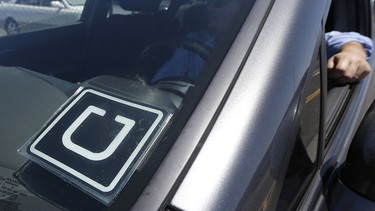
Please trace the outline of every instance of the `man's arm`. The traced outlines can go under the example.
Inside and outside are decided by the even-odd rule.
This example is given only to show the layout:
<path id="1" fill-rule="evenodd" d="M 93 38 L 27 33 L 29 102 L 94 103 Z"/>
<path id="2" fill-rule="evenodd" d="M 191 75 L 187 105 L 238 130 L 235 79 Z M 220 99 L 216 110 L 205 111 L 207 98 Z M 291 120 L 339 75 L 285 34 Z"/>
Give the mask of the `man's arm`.
<path id="1" fill-rule="evenodd" d="M 366 76 L 371 72 L 371 67 L 367 60 L 371 54 L 373 46 L 372 41 L 368 38 L 355 32 L 347 32 L 343 33 L 334 31 L 326 34 L 328 61 L 327 67 L 328 69 L 328 78 L 335 80 L 335 83 L 340 84 L 350 83 L 357 82 L 362 79 Z"/>

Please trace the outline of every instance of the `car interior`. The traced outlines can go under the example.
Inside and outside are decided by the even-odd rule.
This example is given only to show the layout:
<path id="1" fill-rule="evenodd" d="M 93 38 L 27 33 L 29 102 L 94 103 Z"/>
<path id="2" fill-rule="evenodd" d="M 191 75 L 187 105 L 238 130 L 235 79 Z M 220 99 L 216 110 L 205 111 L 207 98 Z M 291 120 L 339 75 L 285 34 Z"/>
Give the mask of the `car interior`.
<path id="1" fill-rule="evenodd" d="M 1 78 L 15 97 L 0 105 L 0 109 L 16 112 L 21 115 L 10 115 L 0 120 L 0 124 L 9 126 L 0 129 L 1 140 L 12 140 L 10 144 L 0 150 L 0 166 L 15 171 L 24 166 L 27 159 L 19 155 L 17 151 L 28 139 L 32 137 L 51 116 L 77 89 L 82 83 L 93 82 L 115 86 L 120 83 L 120 79 L 130 85 L 124 88 L 134 91 L 134 87 L 152 89 L 145 84 L 162 64 L 169 59 L 176 48 L 184 48 L 193 51 L 208 61 L 211 55 L 211 48 L 197 40 L 186 38 L 188 32 L 204 30 L 206 26 L 205 1 L 172 0 L 167 2 L 167 10 L 165 3 L 160 0 L 94 0 L 87 4 L 80 20 L 72 24 L 6 36 L 0 38 L 7 41 L 0 42 L 0 64 L 4 70 L 1 74 Z M 187 84 L 183 83 L 173 84 L 172 88 L 167 84 L 151 84 L 159 89 L 168 92 L 169 100 L 173 101 L 176 111 L 181 103 L 192 82 L 187 80 Z M 9 94 L 4 89 L 0 93 L 1 99 L 9 98 Z M 19 131 L 9 132 L 12 128 L 28 128 Z M 221 48 L 220 55 L 230 45 L 226 42 L 226 47 Z M 161 93 L 158 100 L 165 99 Z M 184 82 L 185 78 L 180 78 L 176 80 Z M 125 85 L 118 85 L 119 89 L 123 89 Z M 30 106 L 23 108 L 25 104 Z"/>
<path id="2" fill-rule="evenodd" d="M 99 75 L 107 74 L 121 76 L 130 76 L 139 71 L 145 59 L 151 59 L 154 66 L 161 65 L 171 53 L 176 44 L 191 48 L 201 54 L 207 53 L 207 46 L 197 46 L 197 42 L 180 39 L 189 31 L 193 31 L 195 26 L 203 28 L 203 24 L 191 24 L 199 17 L 203 15 L 202 3 L 186 4 L 187 1 L 171 1 L 168 10 L 159 10 L 160 1 L 148 0 L 138 1 L 120 0 L 112 5 L 110 1 L 94 2 L 100 5 L 94 14 L 82 13 L 82 21 L 71 25 L 23 34 L 18 34 L 13 37 L 7 37 L 9 46 L 0 46 L 4 49 L 1 53 L 0 64 L 7 66 L 19 66 L 48 75 L 72 82 L 80 82 Z M 162 48 L 171 48 L 166 55 L 155 55 L 155 50 L 150 48 Z M 117 14 L 112 12 L 120 9 L 124 14 Z M 177 10 L 180 16 L 184 16 L 181 21 L 177 19 Z M 178 10 L 182 4 L 188 5 L 182 10 Z M 23 42 L 13 42 L 12 38 L 16 40 L 26 40 Z M 144 72 L 146 77 L 153 72 Z M 24 35 L 28 39 L 21 39 Z M 37 47 L 38 52 L 34 52 Z"/>

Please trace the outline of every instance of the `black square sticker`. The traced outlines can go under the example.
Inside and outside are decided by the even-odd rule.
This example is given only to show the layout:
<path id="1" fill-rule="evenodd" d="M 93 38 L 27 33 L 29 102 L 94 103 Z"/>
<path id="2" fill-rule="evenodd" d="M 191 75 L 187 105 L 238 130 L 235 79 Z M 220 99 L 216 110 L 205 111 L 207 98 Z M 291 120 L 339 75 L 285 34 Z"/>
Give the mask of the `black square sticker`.
<path id="1" fill-rule="evenodd" d="M 73 178 L 71 182 L 79 186 L 88 186 L 102 194 L 111 194 L 115 191 L 119 184 L 131 175 L 135 165 L 156 138 L 156 136 L 165 123 L 168 112 L 162 109 L 150 105 L 146 105 L 126 99 L 122 99 L 91 89 L 85 89 L 64 109 L 51 122 L 35 139 L 26 149 L 28 153 L 50 167 L 57 169 L 58 172 L 66 173 L 69 178 Z"/>

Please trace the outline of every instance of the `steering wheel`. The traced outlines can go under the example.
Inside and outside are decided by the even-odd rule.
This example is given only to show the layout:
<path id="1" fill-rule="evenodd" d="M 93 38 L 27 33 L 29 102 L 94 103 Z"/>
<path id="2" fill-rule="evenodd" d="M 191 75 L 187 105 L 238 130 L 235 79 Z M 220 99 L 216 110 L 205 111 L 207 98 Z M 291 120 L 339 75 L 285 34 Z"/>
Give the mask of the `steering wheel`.
<path id="1" fill-rule="evenodd" d="M 198 54 L 199 55 L 206 61 L 211 56 L 213 49 L 209 46 L 199 41 L 189 38 L 183 38 L 175 41 L 172 43 L 174 44 L 176 48 L 183 48 Z"/>

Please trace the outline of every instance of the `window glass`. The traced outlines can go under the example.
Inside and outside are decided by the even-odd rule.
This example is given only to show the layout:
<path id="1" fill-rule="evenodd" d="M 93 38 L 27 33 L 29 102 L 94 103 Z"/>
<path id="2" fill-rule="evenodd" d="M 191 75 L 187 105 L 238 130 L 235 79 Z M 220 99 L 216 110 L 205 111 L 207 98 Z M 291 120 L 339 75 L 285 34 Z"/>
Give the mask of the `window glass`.
<path id="1" fill-rule="evenodd" d="M 24 38 L 22 46 L 12 41 L 11 46 L 21 47 L 4 59 L 2 65 L 10 63 L 24 68 L 4 68 L 6 73 L 31 75 L 39 83 L 47 84 L 48 88 L 28 89 L 33 106 L 28 103 L 16 104 L 21 107 L 26 106 L 33 111 L 27 113 L 45 112 L 47 117 L 43 123 L 32 121 L 33 127 L 29 134 L 21 132 L 25 137 L 21 140 L 12 135 L 5 140 L 19 145 L 14 144 L 4 160 L 8 165 L 10 158 L 18 156 L 17 151 L 22 146 L 20 153 L 29 160 L 26 165 L 13 164 L 10 168 L 18 170 L 17 178 L 31 190 L 35 190 L 41 198 L 70 210 L 87 207 L 91 210 L 111 204 L 117 198 L 119 204 L 131 205 L 148 181 L 176 139 L 219 67 L 252 7 L 255 1 L 243 0 L 205 0 L 201 1 L 159 0 L 114 0 L 111 6 L 101 0 L 87 8 L 87 15 L 82 18 L 93 18 L 82 23 L 87 25 L 83 31 L 80 27 L 63 27 L 58 32 L 67 33 L 62 36 L 53 30 L 42 30 L 30 37 L 39 41 L 28 40 L 30 33 L 23 36 L 3 37 L 4 40 L 15 40 L 19 37 Z M 57 1 L 51 1 L 49 7 L 34 1 L 29 6 L 25 0 L 21 2 L 1 4 L 14 9 L 22 7 L 23 15 L 30 6 L 40 16 L 42 10 L 65 11 Z M 33 20 L 32 24 L 13 24 L 13 33 L 23 32 L 25 25 L 39 25 Z M 61 97 L 62 103 L 53 99 L 56 94 L 42 94 L 50 88 L 67 98 Z M 11 115 L 9 122 L 18 122 L 18 115 Z M 42 103 L 46 107 L 51 108 L 52 112 L 40 108 L 37 103 Z M 60 191 L 51 193 L 50 189 L 57 187 Z M 55 107 L 49 106 L 48 102 L 59 104 Z M 72 6 L 79 1 L 70 1 Z M 36 95 L 43 99 L 35 100 Z M 57 15 L 52 20 L 58 20 Z"/>
<path id="2" fill-rule="evenodd" d="M 320 61 L 319 56 L 312 66 L 312 74 L 307 86 L 307 97 L 303 100 L 304 103 L 301 120 L 299 126 L 299 130 L 285 178 L 277 208 L 279 210 L 291 210 L 295 207 L 313 174 L 315 169 L 317 158 L 320 126 L 321 100 L 321 82 Z"/>
<path id="3" fill-rule="evenodd" d="M 325 31 L 328 32 L 332 31 L 351 32 L 357 32 L 366 36 L 371 37 L 370 26 L 367 8 L 365 1 L 359 1 L 358 3 L 352 0 L 341 1 L 339 0 L 333 0 L 330 6 L 330 8 L 325 26 Z M 327 86 L 327 95 L 325 117 L 325 145 L 326 150 L 330 146 L 332 137 L 339 123 L 340 119 L 344 112 L 351 96 L 356 87 L 356 83 L 338 84 L 334 80 L 329 78 L 329 70 L 327 70 L 328 77 Z M 326 61 L 328 60 L 330 55 L 327 55 Z"/>
<path id="4" fill-rule="evenodd" d="M 80 18 L 84 6 L 85 0 L 20 0 L 16 1 L 0 2 L 0 24 L 0 36 L 15 34 L 25 32 L 43 29 L 44 28 L 71 24 L 77 22 Z"/>
<path id="5" fill-rule="evenodd" d="M 241 22 L 244 21 L 244 12 L 248 12 L 253 2 L 240 0 L 178 1 L 165 0 L 153 1 L 147 4 L 140 1 L 128 1 L 114 0 L 108 14 L 104 25 L 95 34 L 96 40 L 89 53 L 85 68 L 90 70 L 81 75 L 80 80 L 86 80 L 95 76 L 109 74 L 145 83 L 181 96 L 200 78 L 205 71 L 206 65 L 212 62 L 219 62 L 218 57 L 214 58 L 212 56 L 215 51 L 215 56 L 224 56 L 227 47 Z M 181 89 L 177 90 L 176 81 Z M 232 24 L 234 20 L 237 24 Z M 210 72 L 215 71 L 211 68 Z M 222 45 L 225 42 L 227 46 Z"/>

